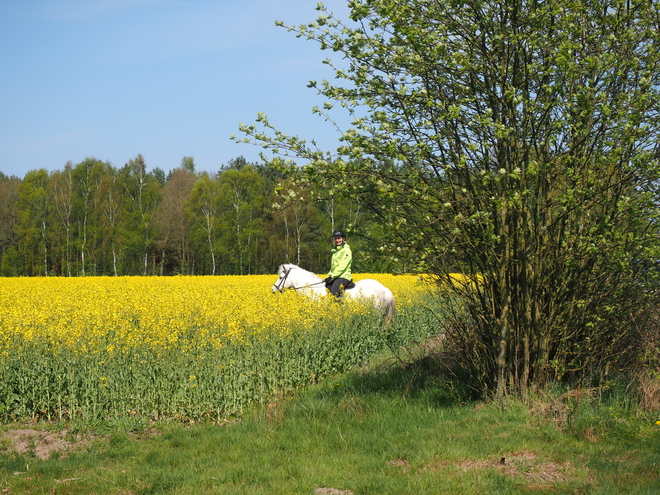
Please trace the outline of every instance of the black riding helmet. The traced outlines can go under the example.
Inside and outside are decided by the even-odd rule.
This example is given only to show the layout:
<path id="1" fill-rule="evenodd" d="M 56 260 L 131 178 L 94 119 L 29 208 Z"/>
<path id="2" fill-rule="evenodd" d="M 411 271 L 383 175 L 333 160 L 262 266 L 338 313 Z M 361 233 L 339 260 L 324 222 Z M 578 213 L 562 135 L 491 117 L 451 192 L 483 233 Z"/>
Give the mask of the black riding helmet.
<path id="1" fill-rule="evenodd" d="M 333 238 L 337 237 L 341 237 L 345 239 L 346 239 L 346 234 L 343 232 L 338 230 L 334 230 L 336 231 L 333 231 L 332 236 Z"/>

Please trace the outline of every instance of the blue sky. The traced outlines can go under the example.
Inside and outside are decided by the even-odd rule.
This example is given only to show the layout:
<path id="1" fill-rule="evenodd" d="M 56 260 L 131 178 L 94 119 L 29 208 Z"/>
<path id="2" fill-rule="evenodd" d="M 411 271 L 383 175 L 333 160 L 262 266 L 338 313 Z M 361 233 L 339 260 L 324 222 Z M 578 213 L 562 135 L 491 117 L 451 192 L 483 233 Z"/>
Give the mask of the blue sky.
<path id="1" fill-rule="evenodd" d="M 93 156 L 119 167 L 142 153 L 149 168 L 159 167 L 166 172 L 178 166 L 184 156 L 193 156 L 199 170 L 214 171 L 240 154 L 250 161 L 257 161 L 260 147 L 232 142 L 229 135 L 238 134 L 239 122 L 253 123 L 258 112 L 263 112 L 284 132 L 315 140 L 322 148 L 335 149 L 338 135 L 332 126 L 310 110 L 325 101 L 307 86 L 308 80 L 333 77 L 321 60 L 336 54 L 319 50 L 315 43 L 296 38 L 295 34 L 275 25 L 276 20 L 295 25 L 317 19 L 316 0 L 2 0 L 0 4 L 0 172 L 21 177 L 33 169 L 61 170 L 68 160 L 74 164 Z M 347 0 L 327 0 L 322 2 L 342 19 L 347 19 Z"/>

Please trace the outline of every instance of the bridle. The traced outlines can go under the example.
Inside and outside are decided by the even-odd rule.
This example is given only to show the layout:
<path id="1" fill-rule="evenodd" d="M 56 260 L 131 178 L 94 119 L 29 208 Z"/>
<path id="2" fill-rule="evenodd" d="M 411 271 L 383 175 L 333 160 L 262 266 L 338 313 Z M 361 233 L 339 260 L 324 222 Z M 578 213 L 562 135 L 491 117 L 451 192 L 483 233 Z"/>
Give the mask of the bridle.
<path id="1" fill-rule="evenodd" d="M 274 284 L 275 289 L 281 293 L 284 292 L 285 288 L 284 285 L 289 275 L 293 268 L 284 269 L 284 276 L 280 276 L 279 280 Z M 297 287 L 290 287 L 295 290 L 296 290 L 317 285 L 325 284 L 325 281 L 322 281 L 310 284 L 306 284 L 305 286 Z"/>
<path id="2" fill-rule="evenodd" d="M 288 276 L 291 271 L 291 268 L 284 270 L 284 277 L 280 276 L 279 281 L 274 284 L 277 291 L 281 292 L 282 293 L 285 289 L 284 285 Z"/>

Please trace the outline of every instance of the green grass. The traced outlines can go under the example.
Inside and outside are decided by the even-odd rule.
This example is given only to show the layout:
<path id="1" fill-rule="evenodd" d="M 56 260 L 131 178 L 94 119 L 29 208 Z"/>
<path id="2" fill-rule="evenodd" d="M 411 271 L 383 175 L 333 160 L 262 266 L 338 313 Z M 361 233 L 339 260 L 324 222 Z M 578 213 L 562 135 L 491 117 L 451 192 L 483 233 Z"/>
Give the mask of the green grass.
<path id="1" fill-rule="evenodd" d="M 178 494 L 286 494 L 347 493 L 360 494 L 514 493 L 649 494 L 660 491 L 660 429 L 653 418 L 642 415 L 618 396 L 583 399 L 577 409 L 567 403 L 568 415 L 540 399 L 527 406 L 513 400 L 502 403 L 469 402 L 467 392 L 436 375 L 432 367 L 404 366 L 382 359 L 376 367 L 333 377 L 296 394 L 280 398 L 248 412 L 241 421 L 184 425 L 168 423 L 150 424 L 137 418 L 84 426 L 85 434 L 94 437 L 80 449 L 43 461 L 29 454 L 19 455 L 9 450 L 0 456 L 0 493 L 134 494 L 167 493 Z"/>

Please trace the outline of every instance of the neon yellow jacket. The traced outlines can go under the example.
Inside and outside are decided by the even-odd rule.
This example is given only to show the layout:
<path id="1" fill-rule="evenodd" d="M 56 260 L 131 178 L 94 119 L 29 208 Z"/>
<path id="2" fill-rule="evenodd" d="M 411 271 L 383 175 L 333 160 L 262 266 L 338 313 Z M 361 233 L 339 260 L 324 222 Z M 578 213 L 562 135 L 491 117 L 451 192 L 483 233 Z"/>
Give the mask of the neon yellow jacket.
<path id="1" fill-rule="evenodd" d="M 352 275 L 351 271 L 352 265 L 352 252 L 350 247 L 345 241 L 342 245 L 333 247 L 332 249 L 331 266 L 328 276 L 334 279 L 339 278 L 343 278 L 348 280 L 352 280 Z"/>

